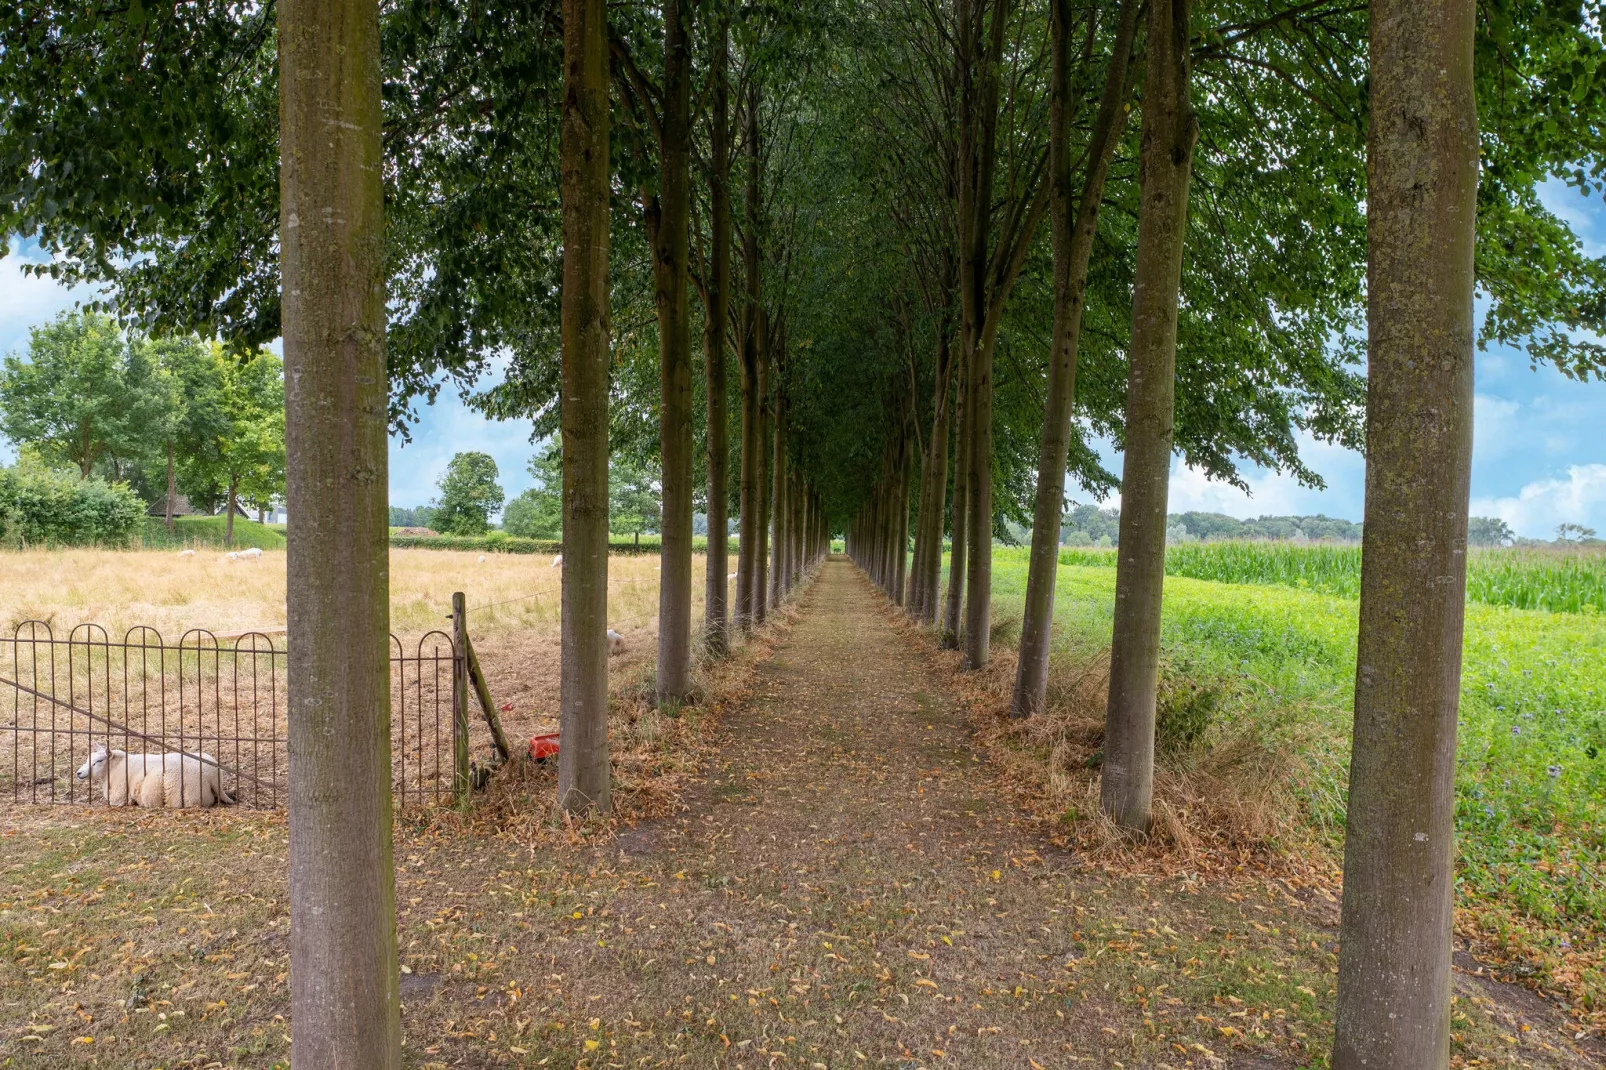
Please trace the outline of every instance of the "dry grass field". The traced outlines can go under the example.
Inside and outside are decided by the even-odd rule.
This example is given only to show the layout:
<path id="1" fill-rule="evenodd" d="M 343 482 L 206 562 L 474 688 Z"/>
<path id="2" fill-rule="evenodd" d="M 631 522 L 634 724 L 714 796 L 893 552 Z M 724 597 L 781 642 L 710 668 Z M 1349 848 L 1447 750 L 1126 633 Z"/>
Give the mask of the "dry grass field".
<path id="1" fill-rule="evenodd" d="M 100 624 L 114 644 L 135 626 L 152 627 L 171 645 L 190 629 L 204 629 L 223 639 L 256 629 L 273 633 L 275 645 L 284 642 L 286 559 L 282 551 L 233 562 L 214 552 L 68 550 L 9 553 L 0 558 L 0 639 L 9 638 L 24 621 L 43 621 L 60 640 L 81 624 Z M 392 630 L 410 656 L 430 630 L 450 631 L 451 593 L 464 591 L 468 608 L 468 627 L 494 699 L 514 741 L 557 728 L 560 573 L 549 557 L 397 548 L 391 552 Z M 617 556 L 610 560 L 609 625 L 625 637 L 625 653 L 610 659 L 611 690 L 618 696 L 638 699 L 650 686 L 656 654 L 659 568 L 655 555 Z M 701 623 L 703 557 L 694 558 L 694 628 Z M 470 728 L 479 751 L 490 745 L 477 715 Z"/>

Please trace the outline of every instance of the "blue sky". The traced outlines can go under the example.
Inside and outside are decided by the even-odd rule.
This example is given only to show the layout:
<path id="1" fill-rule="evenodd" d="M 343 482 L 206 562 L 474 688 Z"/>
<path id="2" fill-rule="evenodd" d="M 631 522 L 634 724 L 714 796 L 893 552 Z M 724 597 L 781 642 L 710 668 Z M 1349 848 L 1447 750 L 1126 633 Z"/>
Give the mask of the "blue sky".
<path id="1" fill-rule="evenodd" d="M 1512 350 L 1494 348 L 1477 354 L 1472 514 L 1503 517 L 1519 534 L 1549 539 L 1562 522 L 1581 523 L 1606 533 L 1606 383 L 1576 383 L 1547 368 L 1533 370 L 1524 356 Z M 509 498 L 532 483 L 525 466 L 534 450 L 525 421 L 490 421 L 466 408 L 455 394 L 444 392 L 434 406 L 424 410 L 410 443 L 391 440 L 391 502 L 409 506 L 428 502 L 453 453 L 478 449 L 495 457 Z M 1208 479 L 1174 461 L 1170 487 L 1171 511 L 1210 510 L 1248 518 L 1264 514 L 1319 513 L 1360 521 L 1363 507 L 1363 460 L 1353 452 L 1307 440 L 1301 446 L 1308 463 L 1328 482 L 1323 491 L 1300 487 L 1291 477 L 1249 468 L 1250 494 Z M 25 260 L 39 261 L 38 251 L 14 241 L 0 267 L 0 353 L 22 352 L 30 329 L 91 295 L 85 290 L 72 291 L 47 279 L 24 278 L 20 267 Z M 1591 255 L 1606 254 L 1606 206 L 1553 183 L 1545 192 L 1548 205 L 1571 222 Z M 1105 445 L 1105 460 L 1119 473 L 1119 455 Z M 12 452 L 0 442 L 0 456 Z"/>

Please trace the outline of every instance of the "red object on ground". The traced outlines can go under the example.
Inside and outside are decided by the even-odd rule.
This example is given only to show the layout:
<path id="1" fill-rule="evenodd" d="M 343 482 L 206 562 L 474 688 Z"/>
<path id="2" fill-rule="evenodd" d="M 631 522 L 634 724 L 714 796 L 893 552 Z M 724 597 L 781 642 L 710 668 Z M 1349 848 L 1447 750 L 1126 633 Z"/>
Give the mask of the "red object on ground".
<path id="1" fill-rule="evenodd" d="M 557 755 L 559 751 L 559 733 L 551 733 L 532 737 L 529 746 L 529 757 L 533 760 L 539 761 Z"/>

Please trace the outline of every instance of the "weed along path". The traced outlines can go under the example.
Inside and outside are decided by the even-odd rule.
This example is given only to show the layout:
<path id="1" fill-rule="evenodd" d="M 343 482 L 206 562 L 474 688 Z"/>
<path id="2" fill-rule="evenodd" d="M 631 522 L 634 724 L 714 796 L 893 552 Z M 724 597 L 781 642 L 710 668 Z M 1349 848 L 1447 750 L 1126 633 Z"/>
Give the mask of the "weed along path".
<path id="1" fill-rule="evenodd" d="M 970 724 L 895 613 L 851 564 L 832 558 L 802 596 L 792 624 L 702 753 L 709 759 L 678 813 L 592 842 L 517 834 L 518 822 L 443 814 L 398 825 L 396 855 L 406 1066 L 469 1067 L 968 1068 L 1285 1068 L 1323 1066 L 1332 1027 L 1335 903 L 1319 889 L 1262 874 L 1209 883 L 1184 872 L 1117 875 L 1053 847 L 970 743 Z M 287 1067 L 288 959 L 284 820 L 264 813 L 51 812 L 8 812 L 0 826 L 0 1067 Z M 1600 1066 L 1553 1008 L 1529 992 L 1469 975 L 1458 979 L 1457 1065 Z"/>

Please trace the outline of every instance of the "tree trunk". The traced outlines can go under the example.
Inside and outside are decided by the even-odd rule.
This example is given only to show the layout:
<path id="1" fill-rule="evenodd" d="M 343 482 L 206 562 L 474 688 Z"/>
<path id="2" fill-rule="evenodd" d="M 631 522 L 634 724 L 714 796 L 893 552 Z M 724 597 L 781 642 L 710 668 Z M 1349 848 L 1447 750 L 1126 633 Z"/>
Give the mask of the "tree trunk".
<path id="1" fill-rule="evenodd" d="M 760 170 L 761 166 L 758 120 L 758 89 L 754 81 L 749 86 L 746 114 L 746 151 L 747 155 L 743 249 L 745 293 L 741 394 L 742 406 L 742 440 L 737 592 L 739 621 L 744 632 L 751 632 L 759 616 L 755 596 L 758 585 L 762 487 L 763 483 L 763 369 L 766 356 L 766 324 L 762 302 L 761 265 L 758 231 L 761 212 Z"/>
<path id="2" fill-rule="evenodd" d="M 660 342 L 660 423 L 662 475 L 661 565 L 656 699 L 661 703 L 682 701 L 690 692 L 691 648 L 693 461 L 691 358 L 688 299 L 689 160 L 691 147 L 689 34 L 685 22 L 689 0 L 672 0 L 664 5 L 664 71 L 659 212 L 656 230 L 654 271 Z"/>
<path id="3" fill-rule="evenodd" d="M 1366 485 L 1353 744 L 1347 815 L 1334 1068 L 1403 1067 L 1440 1070 L 1448 1065 L 1450 1038 L 1455 749 L 1465 602 L 1466 538 L 1473 422 L 1474 244 L 1479 148 L 1473 83 L 1475 12 L 1473 0 L 1380 0 L 1372 5 L 1368 158 L 1368 367 Z"/>
<path id="4" fill-rule="evenodd" d="M 374 0 L 283 0 L 277 13 L 280 86 L 282 327 L 286 388 L 287 502 L 298 520 L 289 538 L 287 563 L 290 949 L 292 1061 L 296 1067 L 341 1070 L 401 1067 L 401 1043 L 392 832 L 388 570 L 387 383 L 378 3 Z"/>
<path id="5" fill-rule="evenodd" d="M 940 585 L 941 552 L 948 479 L 949 419 L 950 385 L 953 379 L 951 339 L 946 318 L 937 330 L 932 429 L 922 460 L 919 509 L 917 514 L 914 561 L 912 567 L 910 613 L 918 623 L 928 625 L 935 623 Z"/>
<path id="6" fill-rule="evenodd" d="M 973 670 L 983 668 L 989 659 L 991 595 L 992 503 L 992 373 L 995 332 L 985 324 L 976 350 L 969 387 L 970 431 L 967 480 L 969 557 L 965 574 L 965 603 L 963 646 L 965 668 Z"/>
<path id="7" fill-rule="evenodd" d="M 239 482 L 239 476 L 231 476 L 229 487 L 226 497 L 225 544 L 227 549 L 232 549 L 233 542 L 235 514 L 238 510 L 238 503 L 237 490 Z"/>
<path id="8" fill-rule="evenodd" d="M 955 469 L 951 529 L 950 563 L 943 618 L 943 626 L 940 644 L 943 649 L 958 649 L 959 641 L 966 560 L 969 502 L 968 479 L 969 414 L 968 393 L 969 369 L 962 358 L 959 377 L 957 430 L 955 440 Z M 940 546 L 938 552 L 940 568 Z"/>
<path id="9" fill-rule="evenodd" d="M 728 76 L 729 46 L 728 6 L 719 4 L 716 15 L 715 44 L 711 75 L 713 83 L 710 196 L 711 202 L 711 260 L 705 334 L 705 370 L 707 401 L 707 508 L 708 528 L 705 575 L 705 628 L 708 650 L 718 656 L 729 648 L 728 591 L 728 427 L 726 369 L 726 336 L 729 311 L 731 207 L 729 189 L 730 167 L 729 94 Z"/>
<path id="10" fill-rule="evenodd" d="M 171 534 L 174 530 L 174 521 L 176 506 L 176 474 L 174 460 L 174 446 L 170 439 L 166 444 L 166 462 L 167 480 L 166 513 L 165 519 L 166 529 Z"/>
<path id="11" fill-rule="evenodd" d="M 610 765 L 607 734 L 608 440 L 609 302 L 609 72 L 605 7 L 602 0 L 563 0 L 564 98 L 560 149 L 563 261 L 561 308 L 562 407 L 561 411 L 563 543 L 560 668 L 560 737 L 557 807 L 566 813 L 606 812 L 610 806 Z"/>
<path id="12" fill-rule="evenodd" d="M 767 618 L 768 609 L 769 543 L 769 515 L 772 507 L 770 488 L 771 443 L 775 425 L 772 403 L 767 397 L 771 368 L 769 359 L 762 359 L 758 365 L 759 431 L 757 454 L 758 473 L 755 563 L 753 582 L 753 607 L 755 623 L 761 625 Z"/>
<path id="13" fill-rule="evenodd" d="M 777 606 L 785 596 L 785 583 L 787 571 L 786 550 L 788 543 L 786 528 L 788 513 L 787 493 L 788 485 L 786 446 L 786 402 L 777 382 L 774 404 L 775 418 L 771 472 L 771 541 L 773 556 L 769 587 L 769 603 Z M 777 365 L 776 370 L 779 380 L 779 369 Z"/>
<path id="14" fill-rule="evenodd" d="M 1070 128 L 1070 12 L 1067 0 L 1052 0 L 1053 56 L 1051 91 L 1050 203 L 1055 271 L 1055 299 L 1047 393 L 1037 477 L 1036 498 L 1023 621 L 1011 715 L 1022 718 L 1042 710 L 1045 699 L 1065 479 L 1070 444 L 1080 326 L 1090 257 L 1097 231 L 1098 214 L 1108 169 L 1125 124 L 1128 71 L 1139 6 L 1138 0 L 1122 0 L 1100 105 L 1087 153 L 1087 166 L 1073 224 L 1071 215 Z"/>
<path id="15" fill-rule="evenodd" d="M 1101 793 L 1101 808 L 1126 830 L 1146 831 L 1150 820 L 1168 487 L 1174 412 L 1174 378 L 1179 286 L 1196 122 L 1189 98 L 1189 49 L 1190 0 L 1150 0 L 1140 162 L 1140 215 L 1134 290 L 1116 593 Z"/>

